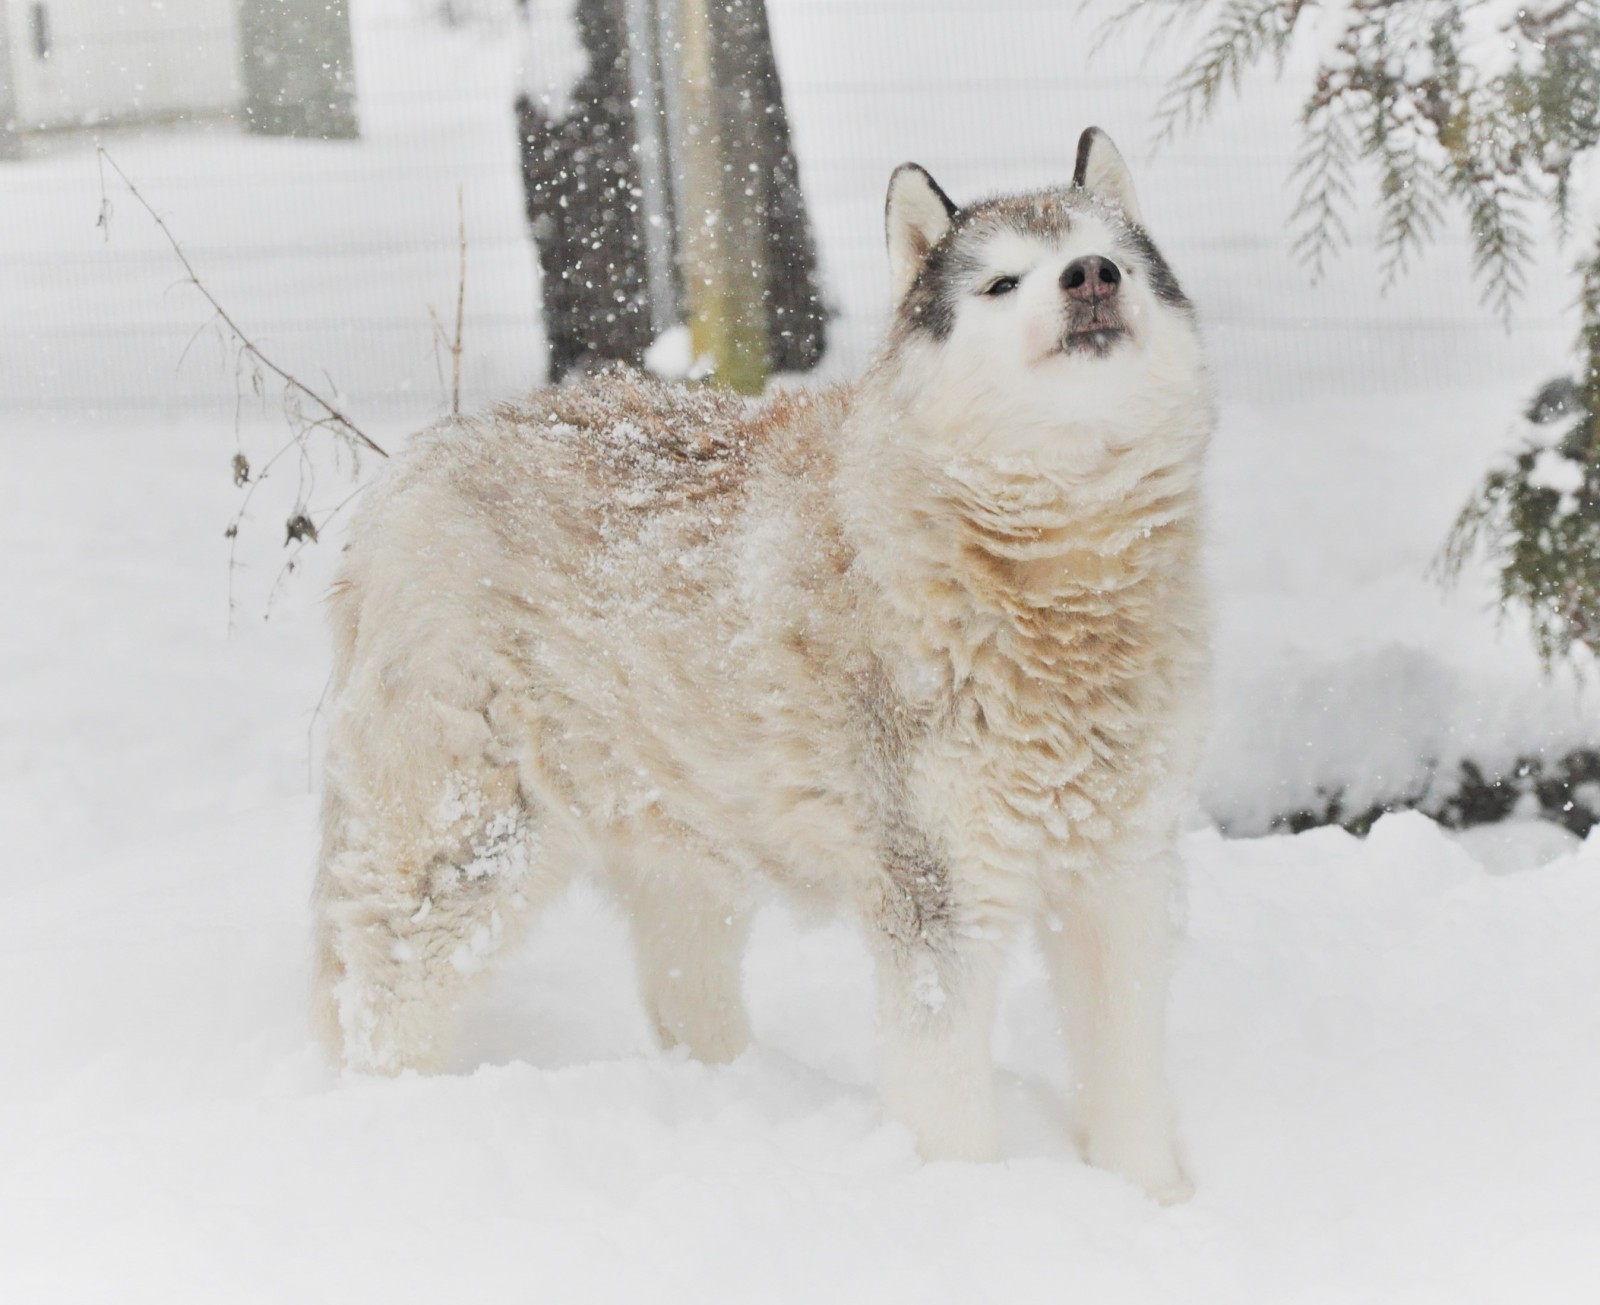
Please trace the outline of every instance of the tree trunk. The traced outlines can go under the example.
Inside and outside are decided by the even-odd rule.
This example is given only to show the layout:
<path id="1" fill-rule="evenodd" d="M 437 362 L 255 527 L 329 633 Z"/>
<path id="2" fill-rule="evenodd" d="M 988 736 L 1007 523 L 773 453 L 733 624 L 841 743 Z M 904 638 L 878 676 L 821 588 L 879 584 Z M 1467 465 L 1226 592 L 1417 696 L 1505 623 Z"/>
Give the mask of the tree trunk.
<path id="1" fill-rule="evenodd" d="M 557 119 L 525 95 L 518 102 L 527 213 L 541 263 L 543 312 L 549 351 L 548 382 L 557 383 L 573 370 L 588 370 L 613 360 L 639 366 L 654 337 L 649 304 L 647 266 L 633 152 L 636 147 L 622 0 L 578 0 L 575 17 L 590 64 L 572 92 L 573 110 Z"/>
<path id="2" fill-rule="evenodd" d="M 729 206 L 761 237 L 760 260 L 768 358 L 774 372 L 800 372 L 816 366 L 825 351 L 827 315 L 820 289 L 816 253 L 794 155 L 764 0 L 724 0 L 713 12 L 719 28 L 717 79 L 724 92 L 724 127 L 735 144 L 729 158 L 737 175 L 742 171 L 747 184 L 733 187 Z"/>
<path id="3" fill-rule="evenodd" d="M 711 359 L 715 381 L 742 393 L 761 393 L 771 368 L 767 349 L 765 233 L 762 228 L 765 190 L 753 104 L 735 61 L 745 51 L 727 46 L 714 18 L 713 0 L 681 0 L 681 73 L 685 116 L 683 213 L 688 217 L 682 236 L 685 285 L 695 357 Z"/>
<path id="4" fill-rule="evenodd" d="M 614 359 L 637 365 L 665 324 L 689 318 L 696 356 L 712 359 L 715 380 L 745 392 L 760 391 L 770 370 L 803 370 L 815 365 L 824 349 L 826 317 L 817 288 L 816 265 L 762 0 L 579 0 L 575 17 L 590 66 L 572 92 L 573 110 L 555 118 L 526 96 L 519 100 L 527 208 L 543 271 L 544 316 L 550 349 L 549 381 Z M 671 224 L 677 276 L 650 257 L 651 219 Z"/>
<path id="5" fill-rule="evenodd" d="M 257 134 L 318 139 L 353 139 L 359 134 L 355 105 L 351 31 L 345 0 L 240 0 L 239 13 L 244 109 L 249 130 Z"/>
<path id="6" fill-rule="evenodd" d="M 9 29 L 4 3 L 0 1 L 0 160 L 15 160 L 21 157 L 21 141 L 18 121 Z"/>

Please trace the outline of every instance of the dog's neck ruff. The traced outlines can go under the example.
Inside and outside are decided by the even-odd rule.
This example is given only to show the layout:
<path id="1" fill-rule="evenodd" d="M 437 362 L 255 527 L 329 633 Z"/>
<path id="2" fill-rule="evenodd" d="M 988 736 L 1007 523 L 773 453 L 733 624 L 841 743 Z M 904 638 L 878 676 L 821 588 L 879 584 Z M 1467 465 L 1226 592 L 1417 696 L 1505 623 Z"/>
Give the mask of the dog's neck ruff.
<path id="1" fill-rule="evenodd" d="M 909 706 L 944 718 L 953 736 L 983 751 L 990 799 L 1007 813 L 992 828 L 1012 831 L 1016 846 L 989 848 L 992 859 L 1082 845 L 1118 825 L 1114 809 L 1160 781 L 1157 770 L 1126 775 L 1126 758 L 1149 751 L 1151 722 L 1169 719 L 1175 680 L 1205 659 L 1199 573 L 1198 442 L 1192 453 L 1173 460 L 1132 447 L 1108 459 L 1093 477 L 1047 472 L 1020 460 L 886 456 L 875 485 L 848 490 L 856 509 L 851 525 L 867 601 L 881 612 L 882 657 Z"/>
<path id="2" fill-rule="evenodd" d="M 1057 607 L 1072 612 L 1076 623 L 1084 610 L 1131 591 L 1191 554 L 1198 527 L 1199 458 L 1203 437 L 1121 443 L 1096 438 L 1094 455 L 1069 459 L 1043 455 L 942 452 L 895 431 L 866 441 L 842 460 L 848 523 L 867 570 L 889 590 L 927 586 L 966 597 L 971 621 L 1020 617 L 1036 623 Z"/>
<path id="3" fill-rule="evenodd" d="M 981 569 L 986 581 L 974 600 L 1000 602 L 1005 610 L 1029 610 L 1128 588 L 1163 561 L 1165 533 L 1189 519 L 1195 511 L 1195 485 L 1187 467 L 1153 467 L 1130 451 L 1106 463 L 1094 477 L 1065 476 L 1011 463 L 962 459 L 948 461 L 929 488 L 957 544 L 956 558 Z"/>

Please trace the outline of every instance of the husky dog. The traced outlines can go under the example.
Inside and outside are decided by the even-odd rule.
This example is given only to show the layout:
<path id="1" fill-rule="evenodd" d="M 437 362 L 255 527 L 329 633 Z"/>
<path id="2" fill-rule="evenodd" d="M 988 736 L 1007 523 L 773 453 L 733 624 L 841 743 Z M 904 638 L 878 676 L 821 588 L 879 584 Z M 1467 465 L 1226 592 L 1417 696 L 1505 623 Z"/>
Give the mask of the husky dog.
<path id="1" fill-rule="evenodd" d="M 750 1038 L 741 1000 L 741 950 L 760 883 L 858 912 L 879 969 L 882 1095 L 927 1158 L 990 1159 L 998 1150 L 989 1049 L 1002 957 L 1018 924 L 1037 924 L 1071 1047 L 1085 1156 L 1169 1201 L 1187 1193 L 1162 1057 L 1176 830 L 1205 718 L 1206 614 L 1199 567 L 1199 476 L 1212 410 L 1190 305 L 1145 230 L 1122 157 L 1095 129 L 1082 137 L 1071 186 L 956 207 L 919 166 L 901 166 L 887 192 L 887 238 L 896 306 L 886 345 L 862 380 L 832 391 L 780 394 L 758 409 L 735 397 L 616 372 L 427 430 L 361 510 L 332 602 L 338 656 L 316 900 L 319 1019 L 347 1065 L 365 1072 L 439 1067 L 455 1013 L 486 965 L 583 866 L 595 868 L 631 914 L 644 1002 L 663 1040 L 710 1062 L 735 1058 Z"/>

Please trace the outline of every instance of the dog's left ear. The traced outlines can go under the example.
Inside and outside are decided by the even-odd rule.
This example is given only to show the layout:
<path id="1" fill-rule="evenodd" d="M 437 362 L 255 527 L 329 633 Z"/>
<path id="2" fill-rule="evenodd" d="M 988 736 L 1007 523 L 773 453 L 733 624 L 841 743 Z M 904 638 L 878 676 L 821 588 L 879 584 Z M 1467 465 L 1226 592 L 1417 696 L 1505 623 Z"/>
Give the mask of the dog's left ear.
<path id="1" fill-rule="evenodd" d="M 1133 184 L 1125 162 L 1108 135 L 1096 127 L 1089 127 L 1079 138 L 1073 184 L 1105 199 L 1119 206 L 1132 223 L 1141 225 L 1141 217 Z"/>
<path id="2" fill-rule="evenodd" d="M 949 227 L 958 208 L 939 187 L 927 171 L 914 163 L 906 163 L 899 166 L 891 177 L 886 200 L 886 232 L 891 276 L 893 301 L 897 306 L 909 291 L 929 253 Z"/>

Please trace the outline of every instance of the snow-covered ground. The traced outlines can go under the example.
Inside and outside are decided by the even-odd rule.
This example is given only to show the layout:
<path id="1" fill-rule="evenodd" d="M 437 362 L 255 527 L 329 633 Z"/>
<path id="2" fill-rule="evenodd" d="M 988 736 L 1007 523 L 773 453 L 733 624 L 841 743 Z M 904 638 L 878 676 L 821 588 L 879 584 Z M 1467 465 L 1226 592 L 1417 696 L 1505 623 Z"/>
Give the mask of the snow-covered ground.
<path id="1" fill-rule="evenodd" d="M 869 962 L 844 925 L 806 931 L 776 906 L 759 923 L 745 975 L 758 1047 L 730 1069 L 708 1069 L 656 1051 L 632 990 L 623 927 L 597 895 L 575 891 L 496 980 L 444 1078 L 340 1082 L 312 1049 L 304 1023 L 318 706 L 327 672 L 319 601 L 337 543 L 322 544 L 272 601 L 287 487 L 274 480 L 242 537 L 231 636 L 225 526 L 234 509 L 232 379 L 208 338 L 175 363 L 202 318 L 151 228 L 124 195 L 103 242 L 93 153 L 64 138 L 27 163 L 0 166 L 0 827 L 0 1301 L 777 1301 L 1576 1302 L 1600 1295 L 1600 845 L 1530 821 L 1453 838 L 1416 816 L 1388 818 L 1363 842 L 1335 832 L 1249 842 L 1196 831 L 1185 842 L 1191 923 L 1173 993 L 1171 1060 L 1198 1196 L 1168 1211 L 1074 1157 L 1066 1063 L 1034 952 L 1019 948 L 997 1037 L 1007 1163 L 923 1167 L 875 1103 Z M 1152 222 L 1207 317 L 1223 404 L 1211 480 L 1219 661 L 1218 723 L 1201 798 L 1209 815 L 1249 829 L 1337 781 L 1375 797 L 1407 787 L 1424 764 L 1597 742 L 1595 690 L 1542 679 L 1517 628 L 1497 629 L 1482 574 L 1444 595 L 1422 575 L 1452 517 L 1565 338 L 1551 289 L 1510 339 L 1474 313 L 1458 245 L 1384 300 L 1352 261 L 1336 284 L 1309 290 L 1277 245 L 1290 128 L 1284 95 L 1154 159 L 1138 146 L 1153 76 L 1085 62 L 1056 6 L 773 0 L 770 7 L 839 323 L 837 369 L 857 365 L 880 316 L 880 188 L 894 162 L 916 156 L 957 195 L 1059 176 L 1081 125 L 1101 120 L 1134 155 Z M 523 384 L 538 370 L 533 261 L 522 235 L 507 96 L 515 62 L 498 28 L 443 33 L 376 3 L 356 12 L 365 140 L 327 148 L 212 133 L 125 135 L 113 146 L 230 305 L 313 376 L 325 365 L 379 440 L 397 443 L 441 401 L 427 309 L 453 303 L 457 180 L 465 179 L 469 236 L 467 391 L 479 401 Z M 270 417 L 246 416 L 245 443 L 271 439 Z"/>
<path id="2" fill-rule="evenodd" d="M 1247 842 L 1196 831 L 1184 843 L 1191 920 L 1174 987 L 1170 1056 L 1197 1196 L 1167 1211 L 1074 1155 L 1066 1063 L 1037 953 L 1017 951 L 996 1036 L 1007 1161 L 993 1166 L 923 1165 L 875 1102 L 871 979 L 865 947 L 845 925 L 805 930 L 777 906 L 759 920 L 745 973 L 758 1047 L 730 1068 L 711 1069 L 656 1050 L 633 988 L 623 925 L 593 892 L 575 892 L 548 916 L 471 1017 L 450 1075 L 341 1082 L 310 1044 L 304 1014 L 315 800 L 306 790 L 306 742 L 325 670 L 317 596 L 331 553 L 282 596 L 270 622 L 243 621 L 229 639 L 219 530 L 233 499 L 206 424 L 162 428 L 10 429 L 0 443 L 0 533 L 7 635 L 0 643 L 0 991 L 0 1300 L 23 1302 L 783 1301 L 1325 1303 L 1593 1301 L 1600 1271 L 1600 835 L 1582 845 L 1549 824 L 1504 827 L 1458 842 L 1417 815 L 1386 818 L 1364 842 L 1336 831 Z M 238 585 L 257 602 L 271 570 L 259 564 Z"/>

